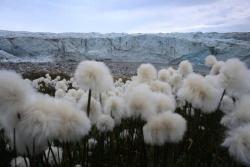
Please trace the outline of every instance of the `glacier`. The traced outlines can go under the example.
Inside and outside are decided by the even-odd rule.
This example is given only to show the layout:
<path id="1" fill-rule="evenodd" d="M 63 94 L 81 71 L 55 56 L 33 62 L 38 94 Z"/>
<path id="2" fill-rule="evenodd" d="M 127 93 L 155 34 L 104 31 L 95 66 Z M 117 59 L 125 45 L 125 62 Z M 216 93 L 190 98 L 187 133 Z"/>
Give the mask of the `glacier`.
<path id="1" fill-rule="evenodd" d="M 208 33 L 197 32 L 189 33 L 179 33 L 137 34 L 115 33 L 102 34 L 100 33 L 47 33 L 39 32 L 35 33 L 29 32 L 22 32 L 8 31 L 0 30 L 0 62 L 76 62 L 84 60 L 91 60 L 115 62 L 128 62 L 178 64 L 183 60 L 188 60 L 195 65 L 204 65 L 204 60 L 207 55 L 215 55 L 218 60 L 224 61 L 230 58 L 238 58 L 243 61 L 249 66 L 250 64 L 250 32 L 240 33 L 218 33 L 214 32 Z"/>

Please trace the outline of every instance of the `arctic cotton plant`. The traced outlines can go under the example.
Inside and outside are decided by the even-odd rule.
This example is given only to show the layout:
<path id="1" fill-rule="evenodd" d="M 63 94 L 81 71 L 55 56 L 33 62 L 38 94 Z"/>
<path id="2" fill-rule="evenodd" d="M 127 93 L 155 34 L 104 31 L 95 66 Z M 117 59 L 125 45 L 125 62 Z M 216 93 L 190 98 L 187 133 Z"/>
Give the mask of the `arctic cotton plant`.
<path id="1" fill-rule="evenodd" d="M 229 149 L 229 154 L 235 158 L 235 159 L 249 167 L 250 163 L 250 148 L 249 150 L 250 144 L 250 124 L 246 124 L 245 126 L 241 126 L 235 129 L 230 130 L 227 135 L 228 135 L 227 137 L 222 144 L 222 146 L 230 148 Z"/>
<path id="2" fill-rule="evenodd" d="M 161 69 L 158 73 L 158 80 L 163 82 L 167 82 L 168 83 L 170 78 L 170 74 L 169 71 L 168 71 L 165 69 Z"/>
<path id="3" fill-rule="evenodd" d="M 17 157 L 12 159 L 10 163 L 10 166 L 13 167 L 30 167 L 30 162 L 28 158 L 25 158 L 21 156 L 19 156 Z"/>
<path id="4" fill-rule="evenodd" d="M 206 57 L 205 60 L 205 65 L 208 67 L 213 67 L 213 66 L 217 61 L 216 57 L 214 55 L 210 55 Z"/>
<path id="5" fill-rule="evenodd" d="M 101 132 L 105 132 L 112 131 L 115 125 L 115 123 L 113 119 L 110 115 L 102 114 L 101 114 L 98 119 L 97 124 L 96 126 L 99 131 Z"/>
<path id="6" fill-rule="evenodd" d="M 71 103 L 66 100 L 58 99 L 53 98 L 45 95 L 37 95 L 31 98 L 31 99 L 26 106 L 20 113 L 20 121 L 16 125 L 16 148 L 19 153 L 27 153 L 27 147 L 31 153 L 33 149 L 33 142 L 35 142 L 35 153 L 39 153 L 44 150 L 47 145 L 47 141 L 55 139 L 61 139 L 64 141 L 74 141 L 78 140 L 84 136 L 89 132 L 91 126 L 89 120 L 84 112 L 79 112 L 76 107 Z M 11 137 L 11 143 L 13 143 L 13 137 Z"/>
<path id="7" fill-rule="evenodd" d="M 77 83 L 82 89 L 86 90 L 90 89 L 95 91 L 98 92 L 102 92 L 110 90 L 113 86 L 113 79 L 109 69 L 108 68 L 105 64 L 101 62 L 91 61 L 82 61 L 77 67 L 76 71 L 75 72 L 75 78 Z"/>
<path id="8" fill-rule="evenodd" d="M 250 78 L 250 73 L 248 69 L 244 63 L 237 59 L 228 59 L 225 64 L 221 69 L 219 77 L 221 84 L 228 90 L 234 91 L 240 93 L 244 93 L 248 92 L 249 89 L 250 91 L 250 84 L 249 86 Z"/>
<path id="9" fill-rule="evenodd" d="M 146 84 L 140 84 L 132 89 L 126 96 L 127 108 L 132 117 L 136 118 L 140 118 L 143 120 L 147 120 L 149 119 L 156 114 L 156 100 L 155 100 L 153 92 L 151 91 L 149 86 Z"/>
<path id="10" fill-rule="evenodd" d="M 139 83 L 149 83 L 154 80 L 156 79 L 157 75 L 157 71 L 153 65 L 151 64 L 142 64 L 138 67 L 137 72 L 137 74 Z"/>
<path id="11" fill-rule="evenodd" d="M 167 142 L 173 143 L 177 143 L 182 140 L 187 128 L 186 125 L 186 121 L 183 117 L 178 114 L 169 112 L 165 112 L 163 113 L 151 118 L 148 122 L 144 125 L 143 130 L 144 141 L 149 144 L 153 145 L 157 145 L 161 146 Z"/>
<path id="12" fill-rule="evenodd" d="M 215 88 L 208 83 L 204 78 L 204 77 L 198 74 L 190 74 L 184 81 L 182 88 L 179 89 L 177 95 L 178 97 L 186 99 L 195 108 L 201 109 L 204 113 L 210 113 L 216 110 L 217 109 L 222 95 L 222 91 Z"/>
<path id="13" fill-rule="evenodd" d="M 91 61 L 82 61 L 77 67 L 76 71 L 75 72 L 75 78 L 77 83 L 80 87 L 81 88 L 85 90 L 89 90 L 88 101 L 87 112 L 87 114 L 89 117 L 91 98 L 91 92 L 92 90 L 98 92 L 104 92 L 110 90 L 113 86 L 113 78 L 108 68 L 105 64 L 101 62 Z"/>
<path id="14" fill-rule="evenodd" d="M 179 75 L 180 74 L 185 78 L 190 74 L 193 72 L 193 67 L 191 63 L 187 60 L 182 61 L 179 65 L 178 70 Z"/>
<path id="15" fill-rule="evenodd" d="M 56 165 L 61 164 L 63 152 L 63 149 L 59 147 L 53 147 L 52 145 L 51 150 L 49 147 L 46 151 L 45 149 L 45 157 L 43 157 L 43 159 L 44 163 L 48 162 L 50 164 L 48 165 L 55 166 L 56 164 L 58 164 Z"/>
<path id="16" fill-rule="evenodd" d="M 110 96 L 112 97 L 107 97 L 109 98 L 105 101 L 104 106 L 104 113 L 109 115 L 113 117 L 116 123 L 118 124 L 122 121 L 121 120 L 125 115 L 126 117 L 125 108 L 125 102 L 123 98 L 116 96 Z"/>

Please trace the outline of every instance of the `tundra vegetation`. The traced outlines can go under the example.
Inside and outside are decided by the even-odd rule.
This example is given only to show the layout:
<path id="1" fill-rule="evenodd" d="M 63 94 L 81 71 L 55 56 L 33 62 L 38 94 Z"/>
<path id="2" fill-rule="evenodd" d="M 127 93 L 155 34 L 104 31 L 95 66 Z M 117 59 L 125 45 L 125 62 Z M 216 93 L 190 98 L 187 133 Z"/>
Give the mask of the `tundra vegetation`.
<path id="1" fill-rule="evenodd" d="M 44 74 L 36 75 L 26 75 L 22 76 L 13 71 L 0 70 L 0 121 L 1 133 L 0 138 L 1 166 L 21 167 L 60 166 L 166 166 L 201 166 L 206 167 L 217 166 L 225 166 L 230 167 L 250 165 L 250 98 L 249 71 L 245 64 L 237 59 L 230 59 L 225 62 L 217 60 L 212 54 L 205 59 L 205 64 L 211 68 L 211 73 L 204 76 L 193 72 L 192 64 L 186 60 L 181 62 L 177 68 L 171 67 L 157 71 L 152 64 L 143 64 L 137 68 L 137 75 L 129 79 L 113 78 L 107 66 L 103 62 L 87 61 L 80 62 L 73 78 L 63 74 L 57 75 Z"/>

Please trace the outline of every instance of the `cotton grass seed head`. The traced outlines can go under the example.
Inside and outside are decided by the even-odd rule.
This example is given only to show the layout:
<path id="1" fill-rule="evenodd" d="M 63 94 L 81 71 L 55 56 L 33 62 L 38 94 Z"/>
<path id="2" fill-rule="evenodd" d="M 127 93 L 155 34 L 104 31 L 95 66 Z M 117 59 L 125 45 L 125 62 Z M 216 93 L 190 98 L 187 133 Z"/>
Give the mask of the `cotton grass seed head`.
<path id="1" fill-rule="evenodd" d="M 140 118 L 143 120 L 147 120 L 151 117 L 156 114 L 156 104 L 153 92 L 151 91 L 149 86 L 146 84 L 140 84 L 132 89 L 128 94 L 126 97 L 127 107 L 127 108 L 131 115 L 135 118 Z"/>
<path id="2" fill-rule="evenodd" d="M 250 165 L 250 124 L 248 124 L 244 126 L 241 126 L 228 132 L 228 136 L 222 144 L 222 146 L 230 148 L 229 149 L 229 154 L 235 158 L 238 161 L 248 166 Z"/>
<path id="3" fill-rule="evenodd" d="M 225 64 L 221 69 L 220 75 L 219 76 L 221 84 L 227 89 L 241 93 L 244 93 L 250 90 L 250 84 L 249 86 L 250 78 L 250 73 L 245 64 L 239 60 L 237 59 L 228 59 Z"/>
<path id="4" fill-rule="evenodd" d="M 24 160 L 24 157 L 20 156 L 17 157 L 12 159 L 10 163 L 10 166 L 13 167 L 30 167 L 30 163 L 29 158 L 25 158 Z M 26 163 L 25 162 L 26 159 Z M 27 165 L 25 164 L 27 163 Z"/>
<path id="5" fill-rule="evenodd" d="M 3 114 L 12 114 L 16 113 L 19 108 L 24 105 L 25 101 L 28 99 L 31 94 L 34 94 L 34 91 L 31 85 L 24 81 L 20 75 L 15 72 L 12 71 L 0 70 L 0 113 Z"/>
<path id="6" fill-rule="evenodd" d="M 210 72 L 210 75 L 218 75 L 219 74 L 221 69 L 225 63 L 226 62 L 221 61 L 217 61 L 213 66 Z"/>
<path id="7" fill-rule="evenodd" d="M 246 95 L 242 96 L 240 100 L 235 104 L 235 108 L 232 113 L 233 114 L 232 121 L 232 126 L 236 127 L 241 125 L 248 124 L 250 123 L 250 95 Z"/>
<path id="8" fill-rule="evenodd" d="M 154 95 L 157 102 L 157 113 L 161 113 L 167 111 L 172 111 L 172 113 L 175 109 L 176 107 L 176 102 L 174 97 L 170 95 L 166 95 L 161 93 L 155 93 Z"/>
<path id="9" fill-rule="evenodd" d="M 97 126 L 96 124 L 97 129 L 101 132 L 105 132 L 112 131 L 115 125 L 115 123 L 113 119 L 110 115 L 102 114 L 99 116 L 99 118 L 97 122 Z"/>
<path id="10" fill-rule="evenodd" d="M 59 147 L 53 147 L 52 145 L 51 150 L 49 148 L 45 150 L 45 157 L 43 157 L 43 160 L 46 165 L 46 160 L 47 160 L 49 165 L 54 166 L 57 164 L 61 164 L 63 152 L 63 149 Z M 54 154 L 55 160 L 53 157 Z"/>
<path id="11" fill-rule="evenodd" d="M 150 85 L 151 90 L 154 92 L 159 92 L 163 93 L 167 95 L 171 95 L 172 93 L 172 91 L 170 85 L 167 83 L 156 80 L 157 81 L 152 81 Z"/>
<path id="12" fill-rule="evenodd" d="M 223 113 L 224 111 L 224 114 L 229 114 L 233 111 L 235 106 L 234 103 L 233 99 L 226 95 L 224 95 L 220 105 L 220 109 Z"/>
<path id="13" fill-rule="evenodd" d="M 185 78 L 190 74 L 193 72 L 193 67 L 191 63 L 187 60 L 182 61 L 179 65 L 178 70 L 179 75 L 180 74 Z"/>
<path id="14" fill-rule="evenodd" d="M 213 66 L 217 61 L 216 57 L 214 55 L 210 55 L 206 57 L 205 60 L 205 65 L 208 67 L 213 67 Z"/>
<path id="15" fill-rule="evenodd" d="M 144 125 L 143 130 L 144 141 L 149 144 L 162 146 L 163 145 L 167 142 L 173 143 L 177 143 L 182 140 L 182 139 L 187 128 L 186 126 L 186 122 L 184 118 L 178 114 L 169 112 L 165 112 L 163 113 L 158 115 L 152 118 Z"/>
<path id="16" fill-rule="evenodd" d="M 90 109 L 89 118 L 91 122 L 91 126 L 92 125 L 96 124 L 101 113 L 101 105 L 99 101 L 92 97 L 91 98 Z M 87 112 L 88 98 L 87 96 L 83 96 L 80 100 L 78 104 L 79 111 L 80 110 L 86 112 Z"/>
<path id="17" fill-rule="evenodd" d="M 186 100 L 190 103 L 191 103 L 194 108 L 198 108 L 202 110 L 202 111 L 206 113 L 210 113 L 216 110 L 218 106 L 222 92 L 222 91 L 217 89 L 213 87 L 208 83 L 206 81 L 203 76 L 202 76 L 198 74 L 190 74 L 184 81 L 182 88 L 180 88 L 177 94 L 177 96 Z"/>
<path id="18" fill-rule="evenodd" d="M 161 69 L 158 73 L 158 80 L 163 82 L 167 82 L 168 83 L 170 78 L 170 74 L 169 71 L 168 71 L 165 69 Z"/>
<path id="19" fill-rule="evenodd" d="M 155 80 L 157 76 L 157 72 L 155 68 L 152 64 L 142 64 L 138 67 L 137 72 L 137 74 L 139 83 L 149 83 L 153 80 Z"/>
<path id="20" fill-rule="evenodd" d="M 105 101 L 104 106 L 104 113 L 109 115 L 113 117 L 116 123 L 119 124 L 125 113 L 124 114 L 125 110 L 125 102 L 123 98 L 116 96 L 112 96 L 110 97 Z"/>
<path id="21" fill-rule="evenodd" d="M 75 72 L 75 78 L 78 85 L 83 89 L 91 89 L 98 92 L 102 92 L 110 90 L 113 86 L 113 79 L 109 69 L 105 64 L 101 62 L 91 61 L 82 61 L 77 67 L 76 71 Z"/>

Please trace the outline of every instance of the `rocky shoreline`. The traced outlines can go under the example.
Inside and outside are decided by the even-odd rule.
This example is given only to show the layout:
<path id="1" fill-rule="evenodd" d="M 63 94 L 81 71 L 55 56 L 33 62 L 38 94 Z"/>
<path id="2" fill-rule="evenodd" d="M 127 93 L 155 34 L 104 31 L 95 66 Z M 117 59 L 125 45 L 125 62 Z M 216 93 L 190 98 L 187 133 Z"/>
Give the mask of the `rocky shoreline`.
<path id="1" fill-rule="evenodd" d="M 79 63 L 80 62 L 21 62 L 17 63 L 9 62 L 1 62 L 0 65 L 0 70 L 13 70 L 23 75 L 24 74 L 48 73 L 52 74 L 63 73 L 69 76 L 73 77 L 76 68 Z M 137 71 L 137 68 L 143 63 L 132 63 L 112 62 L 105 62 L 105 63 L 109 68 L 114 77 L 118 77 L 129 78 L 136 75 Z M 161 64 L 157 63 L 159 64 L 153 64 L 156 68 L 158 70 L 165 68 L 167 68 L 173 65 L 165 64 Z M 208 72 L 208 69 L 204 68 L 196 67 L 193 69 L 197 72 L 204 74 Z"/>

